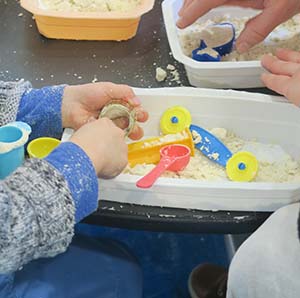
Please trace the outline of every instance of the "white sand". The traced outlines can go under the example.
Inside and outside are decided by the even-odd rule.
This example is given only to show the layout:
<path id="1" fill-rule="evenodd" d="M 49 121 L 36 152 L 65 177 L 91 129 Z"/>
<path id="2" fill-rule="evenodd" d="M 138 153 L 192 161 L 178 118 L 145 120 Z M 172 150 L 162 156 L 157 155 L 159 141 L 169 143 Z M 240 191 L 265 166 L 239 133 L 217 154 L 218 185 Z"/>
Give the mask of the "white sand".
<path id="1" fill-rule="evenodd" d="M 259 182 L 274 182 L 278 183 L 289 182 L 300 182 L 300 161 L 296 161 L 281 148 L 280 146 L 272 144 L 263 144 L 252 140 L 248 141 L 241 138 L 223 128 L 215 128 L 209 131 L 225 143 L 232 153 L 247 150 L 253 153 L 259 161 L 259 171 L 254 181 Z M 224 168 L 211 161 L 197 150 L 196 149 L 196 154 L 193 158 L 192 156 L 189 165 L 180 173 L 166 172 L 161 176 L 168 177 L 193 179 L 205 181 L 228 181 L 228 179 Z M 152 165 L 139 164 L 132 168 L 128 166 L 125 170 L 125 172 L 135 175 L 145 175 L 156 165 L 150 164 Z"/>
<path id="2" fill-rule="evenodd" d="M 141 2 L 141 0 L 42 0 L 43 4 L 49 9 L 60 11 L 84 12 L 108 12 L 112 11 L 121 12 L 127 12 L 137 7 Z"/>
<path id="3" fill-rule="evenodd" d="M 268 53 L 274 54 L 277 47 L 278 48 L 287 48 L 298 51 L 300 50 L 300 16 L 298 15 L 279 26 L 261 43 L 252 48 L 250 51 L 244 54 L 240 54 L 234 51 L 227 55 L 222 57 L 221 61 L 243 61 L 260 60 L 261 56 Z M 236 38 L 240 34 L 246 22 L 250 18 L 246 17 L 242 18 L 231 17 L 228 15 L 223 15 L 225 16 L 216 17 L 203 23 L 197 22 L 185 29 L 179 31 L 179 38 L 183 52 L 188 56 L 191 56 L 192 51 L 200 45 L 200 41 L 207 32 L 207 27 L 214 24 L 224 22 L 230 22 L 235 26 L 236 32 Z"/>

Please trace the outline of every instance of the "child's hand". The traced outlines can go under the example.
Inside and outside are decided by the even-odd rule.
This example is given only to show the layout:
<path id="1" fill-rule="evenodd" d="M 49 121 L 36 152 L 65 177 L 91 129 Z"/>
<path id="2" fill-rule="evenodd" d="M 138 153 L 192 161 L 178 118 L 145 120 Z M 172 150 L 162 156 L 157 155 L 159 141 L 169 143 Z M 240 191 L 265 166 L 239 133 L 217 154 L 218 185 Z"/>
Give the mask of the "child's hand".
<path id="1" fill-rule="evenodd" d="M 244 7 L 248 7 L 261 10 L 261 13 L 248 21 L 244 29 L 238 38 L 236 44 L 237 50 L 241 53 L 245 52 L 255 45 L 264 40 L 271 31 L 281 23 L 286 21 L 300 11 L 300 0 L 185 0 L 183 5 L 179 13 L 180 18 L 177 23 L 178 28 L 184 28 L 196 21 L 200 17 L 208 12 L 212 9 L 222 5 L 228 5 Z"/>
<path id="2" fill-rule="evenodd" d="M 262 74 L 262 80 L 267 87 L 284 96 L 293 103 L 298 106 L 300 106 L 300 53 L 294 51 L 283 49 L 278 49 L 276 53 L 276 57 L 269 55 L 263 55 L 261 62 L 262 66 L 267 69 L 271 73 L 266 73 Z"/>
<path id="3" fill-rule="evenodd" d="M 123 130 L 119 128 L 108 118 L 100 118 L 102 119 L 95 120 L 83 126 L 76 131 L 71 138 L 70 141 L 81 147 L 90 158 L 99 177 L 105 179 L 112 178 L 120 174 L 127 164 L 128 161 L 127 156 L 128 152 L 127 145 L 125 141 L 125 134 Z"/>
<path id="4" fill-rule="evenodd" d="M 65 89 L 62 104 L 62 117 L 63 127 L 69 127 L 75 129 L 79 128 L 90 121 L 98 118 L 100 111 L 104 105 L 112 99 L 122 99 L 128 101 L 137 108 L 137 121 L 144 122 L 148 119 L 148 114 L 141 106 L 140 102 L 135 95 L 132 89 L 126 85 L 117 85 L 112 83 L 104 82 L 102 83 L 89 84 L 74 86 L 67 86 Z M 129 137 L 132 139 L 138 139 L 143 136 L 143 132 L 142 128 L 136 125 Z"/>

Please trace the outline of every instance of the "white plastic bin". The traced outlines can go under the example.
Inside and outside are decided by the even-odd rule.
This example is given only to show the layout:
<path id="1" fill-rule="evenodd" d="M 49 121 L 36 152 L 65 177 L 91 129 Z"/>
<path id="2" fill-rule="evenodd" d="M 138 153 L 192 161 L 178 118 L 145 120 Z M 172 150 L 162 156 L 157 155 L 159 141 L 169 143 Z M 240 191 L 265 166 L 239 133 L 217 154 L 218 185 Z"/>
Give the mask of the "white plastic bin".
<path id="1" fill-rule="evenodd" d="M 178 29 L 176 26 L 176 22 L 178 18 L 178 12 L 182 4 L 183 0 L 165 0 L 162 4 L 163 15 L 169 43 L 173 55 L 176 60 L 184 64 L 190 84 L 197 87 L 214 88 L 247 88 L 262 87 L 263 85 L 260 79 L 260 76 L 263 71 L 259 61 L 246 61 L 232 62 L 228 61 L 224 62 L 198 62 L 187 56 L 183 52 L 181 48 L 178 36 Z M 257 11 L 250 9 L 240 8 L 236 7 L 224 6 L 212 10 L 199 19 L 205 21 L 213 17 L 228 14 L 235 17 L 241 17 L 255 15 Z"/>
<path id="2" fill-rule="evenodd" d="M 283 98 L 260 94 L 226 90 L 219 90 L 185 87 L 181 88 L 145 89 L 136 89 L 136 93 L 150 114 L 150 119 L 144 126 L 146 137 L 159 134 L 159 120 L 163 112 L 168 108 L 174 105 L 182 105 L 192 113 L 193 123 L 207 128 L 216 127 L 224 127 L 234 132 L 244 138 L 256 138 L 261 142 L 279 144 L 296 159 L 300 161 L 300 109 L 291 104 L 285 102 Z M 99 199 L 146 205 L 214 210 L 272 211 L 282 206 L 300 200 L 300 183 L 266 183 L 204 182 L 186 179 L 159 178 L 153 187 L 149 189 L 136 188 L 135 183 L 140 177 L 127 174 L 123 174 L 112 180 L 100 180 Z M 65 141 L 70 135 L 71 131 L 66 131 L 63 138 Z"/>

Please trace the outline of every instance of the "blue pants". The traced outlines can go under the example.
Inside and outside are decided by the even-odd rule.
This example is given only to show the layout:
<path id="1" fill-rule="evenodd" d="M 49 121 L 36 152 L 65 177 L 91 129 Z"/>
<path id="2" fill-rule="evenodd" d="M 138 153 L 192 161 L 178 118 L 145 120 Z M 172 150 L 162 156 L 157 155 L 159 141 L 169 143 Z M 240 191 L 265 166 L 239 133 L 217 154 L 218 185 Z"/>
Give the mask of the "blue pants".
<path id="1" fill-rule="evenodd" d="M 142 298 L 142 272 L 135 258 L 131 256 L 125 248 L 120 244 L 107 239 L 97 239 L 81 236 L 75 236 L 72 243 L 66 252 L 53 258 L 41 259 L 31 262 L 22 269 L 14 274 L 5 276 L 0 276 L 0 297 L 3 298 L 110 298 Z"/>

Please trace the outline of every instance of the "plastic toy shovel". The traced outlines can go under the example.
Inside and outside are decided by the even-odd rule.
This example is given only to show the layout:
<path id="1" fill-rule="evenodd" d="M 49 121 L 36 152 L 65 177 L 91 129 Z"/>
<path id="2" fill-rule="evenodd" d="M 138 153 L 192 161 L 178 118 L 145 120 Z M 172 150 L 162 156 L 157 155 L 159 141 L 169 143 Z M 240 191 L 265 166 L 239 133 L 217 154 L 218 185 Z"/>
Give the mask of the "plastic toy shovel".
<path id="1" fill-rule="evenodd" d="M 160 153 L 161 157 L 160 161 L 155 168 L 151 171 L 145 176 L 136 182 L 136 186 L 142 188 L 150 188 L 163 172 L 167 170 L 176 172 L 184 169 L 188 165 L 190 158 L 191 151 L 189 147 L 182 145 L 175 144 L 173 145 L 169 145 L 161 148 Z"/>
<path id="2" fill-rule="evenodd" d="M 227 23 L 221 23 L 209 26 L 201 32 L 202 38 L 200 42 L 200 46 L 192 51 L 192 57 L 194 60 L 206 62 L 220 61 L 222 56 L 229 54 L 232 50 L 235 39 L 235 28 L 232 23 L 225 22 Z"/>
<path id="3" fill-rule="evenodd" d="M 206 130 L 198 126 L 194 125 L 190 125 L 190 129 L 194 139 L 195 147 L 199 150 L 206 156 L 213 161 L 224 167 L 226 167 L 226 165 L 228 161 L 232 156 L 232 154 L 230 150 L 217 138 L 212 134 Z"/>
<path id="4" fill-rule="evenodd" d="M 229 178 L 233 181 L 245 182 L 252 181 L 256 176 L 258 169 L 258 162 L 256 158 L 252 153 L 244 151 L 233 154 L 230 151 L 220 140 L 210 133 L 204 129 L 200 127 L 195 125 L 191 125 L 190 128 L 194 139 L 195 147 L 211 160 L 215 162 L 224 167 Z"/>

